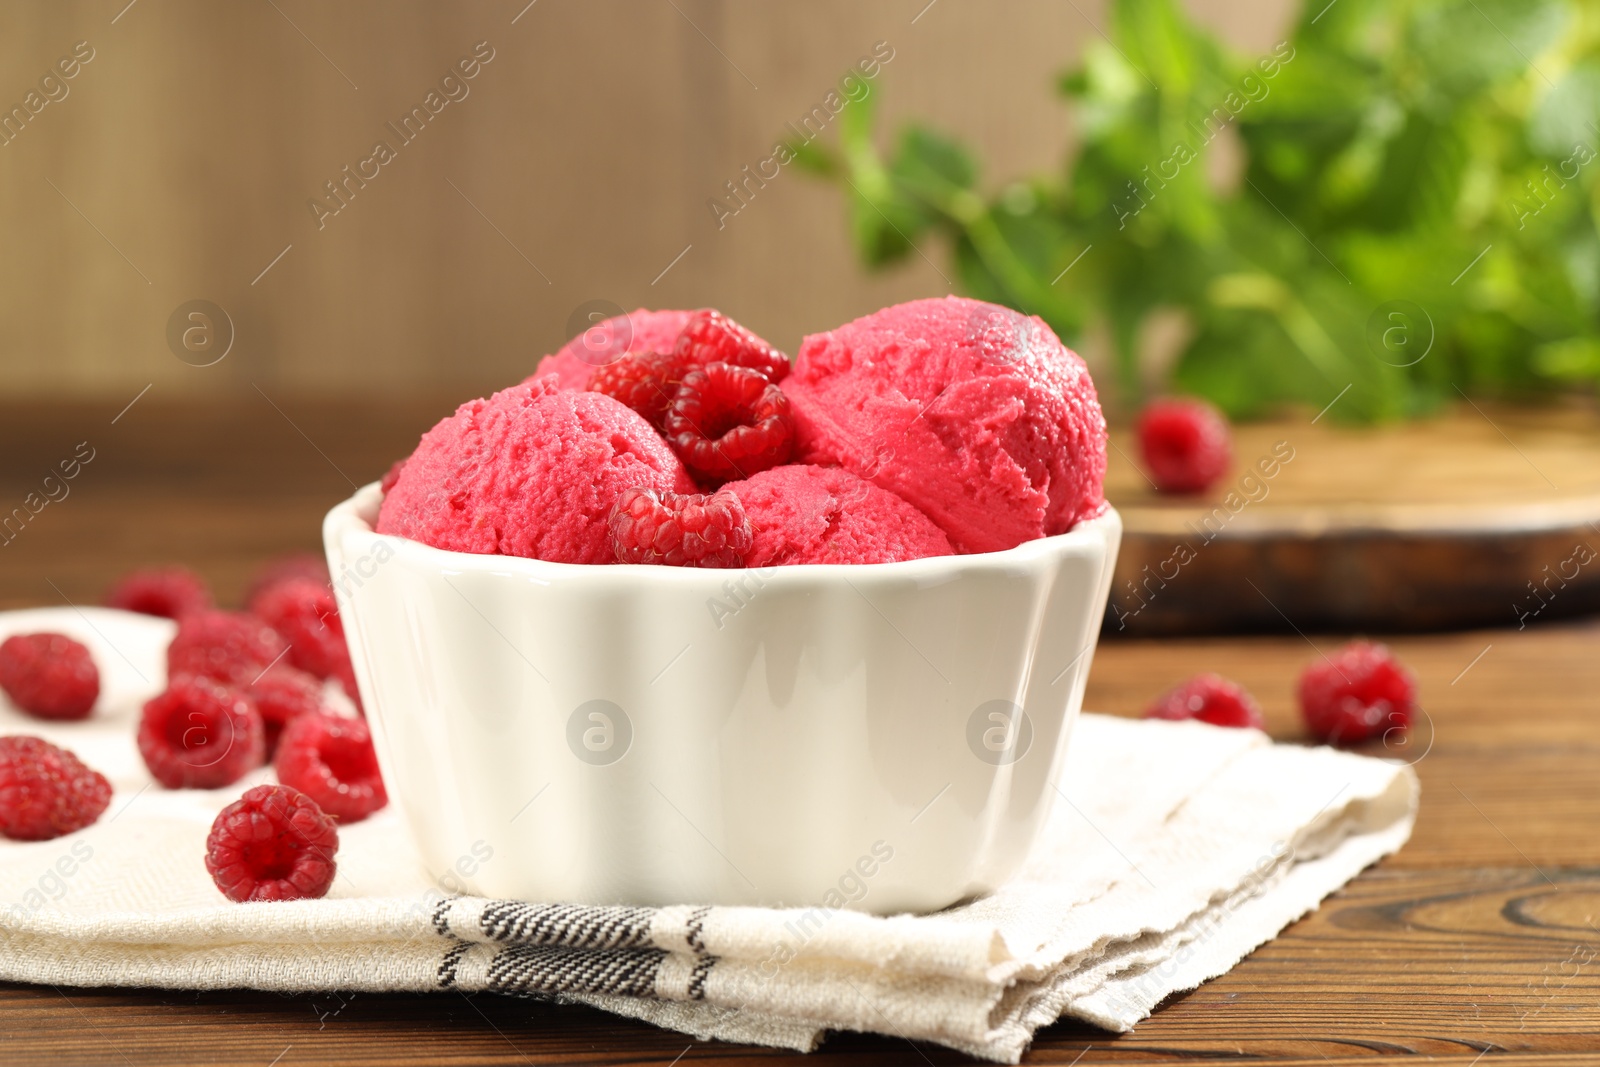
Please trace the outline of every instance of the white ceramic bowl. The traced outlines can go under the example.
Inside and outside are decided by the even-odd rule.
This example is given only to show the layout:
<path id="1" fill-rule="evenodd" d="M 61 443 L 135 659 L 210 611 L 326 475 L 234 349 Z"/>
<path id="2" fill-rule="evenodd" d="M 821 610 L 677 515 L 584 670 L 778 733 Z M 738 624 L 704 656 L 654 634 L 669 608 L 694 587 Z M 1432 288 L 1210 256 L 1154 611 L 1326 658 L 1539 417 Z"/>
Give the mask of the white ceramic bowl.
<path id="1" fill-rule="evenodd" d="M 637 566 L 582 566 L 445 551 L 373 531 L 381 494 L 374 484 L 329 512 L 323 534 L 357 677 L 391 798 L 403 811 L 434 877 L 455 889 L 494 897 L 585 903 L 835 906 L 885 913 L 934 910 L 994 887 L 1018 868 L 1051 805 L 1106 603 L 1121 526 L 1116 512 L 1005 552 L 858 566 L 827 565 L 729 571 Z"/>

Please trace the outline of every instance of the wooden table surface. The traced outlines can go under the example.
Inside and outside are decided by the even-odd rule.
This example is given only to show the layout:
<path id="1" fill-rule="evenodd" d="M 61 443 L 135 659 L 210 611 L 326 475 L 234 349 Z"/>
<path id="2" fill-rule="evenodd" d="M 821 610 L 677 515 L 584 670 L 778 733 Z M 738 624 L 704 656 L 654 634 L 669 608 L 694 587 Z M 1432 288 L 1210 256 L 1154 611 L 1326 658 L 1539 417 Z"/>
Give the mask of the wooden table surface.
<path id="1" fill-rule="evenodd" d="M 1424 801 L 1413 841 L 1219 979 L 1172 1001 L 1128 1036 L 1063 1023 L 1041 1031 L 1025 1063 L 1224 1062 L 1318 1065 L 1410 1056 L 1444 1064 L 1595 1064 L 1600 1054 L 1600 624 L 1531 618 L 1525 628 L 1395 638 L 1391 643 L 1419 676 L 1423 712 L 1409 744 L 1387 754 L 1416 763 Z M 0 606 L 94 601 L 112 576 L 135 564 L 188 559 L 208 574 L 224 597 L 236 596 L 254 566 L 279 551 L 316 548 L 319 515 L 358 483 L 374 478 L 448 402 L 392 404 L 361 411 L 263 397 L 257 404 L 201 408 L 144 401 L 112 424 L 120 404 L 0 410 L 0 511 L 12 507 L 83 439 L 97 450 L 64 499 L 49 504 L 0 549 Z M 592 1011 L 483 995 L 354 996 L 68 989 L 0 984 L 0 1065 L 149 1064 L 305 1065 L 768 1062 L 800 1058 L 764 1049 L 702 1043 Z M 1257 693 L 1275 738 L 1300 740 L 1290 689 L 1301 666 L 1345 635 L 1106 641 L 1097 654 L 1085 705 L 1095 710 L 1134 715 L 1161 689 L 1201 669 L 1230 675 Z M 955 1052 L 878 1036 L 839 1034 L 807 1063 L 962 1063 Z"/>
<path id="2" fill-rule="evenodd" d="M 1600 403 L 1577 399 L 1533 409 L 1462 401 L 1424 420 L 1373 428 L 1351 427 L 1309 414 L 1234 427 L 1232 466 L 1206 494 L 1171 496 L 1158 493 L 1135 463 L 1136 437 L 1129 428 L 1113 429 L 1105 492 L 1124 519 L 1124 534 L 1112 590 L 1113 623 L 1128 636 L 1153 637 L 1225 627 L 1230 633 L 1282 629 L 1285 614 L 1302 627 L 1427 632 L 1449 627 L 1513 625 L 1520 614 L 1537 610 L 1541 618 L 1600 614 L 1600 568 L 1578 562 L 1600 553 Z M 1241 585 L 1239 574 L 1247 573 L 1255 588 Z"/>

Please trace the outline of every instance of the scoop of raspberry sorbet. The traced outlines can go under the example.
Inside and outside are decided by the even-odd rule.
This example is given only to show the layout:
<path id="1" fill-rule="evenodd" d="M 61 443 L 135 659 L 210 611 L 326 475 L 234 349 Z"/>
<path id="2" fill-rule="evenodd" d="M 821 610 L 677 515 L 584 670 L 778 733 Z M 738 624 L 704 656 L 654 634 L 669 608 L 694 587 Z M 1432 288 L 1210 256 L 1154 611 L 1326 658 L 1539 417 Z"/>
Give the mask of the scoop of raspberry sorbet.
<path id="1" fill-rule="evenodd" d="M 859 564 L 892 562 L 955 553 L 948 537 L 926 516 L 899 496 L 841 468 L 796 464 L 776 467 L 724 487 L 739 496 L 754 529 L 753 544 L 745 559 L 748 567 L 801 564 Z"/>
<path id="2" fill-rule="evenodd" d="M 797 434 L 796 458 L 804 462 L 839 465 L 904 498 L 933 520 L 961 553 L 1005 550 L 1028 540 L 1064 532 L 1102 510 L 1107 430 L 1085 362 L 1065 346 L 1042 320 L 979 301 L 950 297 L 898 304 L 803 341 L 794 369 L 781 386 L 791 402 Z"/>
<path id="3" fill-rule="evenodd" d="M 620 492 L 636 486 L 670 492 L 695 492 L 695 486 L 683 465 L 649 423 L 617 400 L 600 393 L 558 389 L 540 382 L 514 386 L 485 399 L 470 401 L 426 433 L 382 503 L 376 530 L 452 551 L 520 556 L 556 562 L 591 564 L 614 562 L 606 520 Z"/>

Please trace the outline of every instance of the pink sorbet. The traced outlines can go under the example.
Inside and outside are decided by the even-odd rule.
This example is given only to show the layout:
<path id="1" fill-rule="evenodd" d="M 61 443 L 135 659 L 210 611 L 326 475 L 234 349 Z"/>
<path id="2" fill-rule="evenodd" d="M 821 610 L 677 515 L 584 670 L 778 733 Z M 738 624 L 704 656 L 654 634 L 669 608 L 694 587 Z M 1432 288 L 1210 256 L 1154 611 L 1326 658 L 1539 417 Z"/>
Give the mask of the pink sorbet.
<path id="1" fill-rule="evenodd" d="M 1087 367 L 1040 319 L 979 301 L 948 296 L 896 305 L 803 341 L 794 369 L 781 385 L 791 402 L 797 429 L 797 458 L 806 462 L 840 465 L 901 496 L 933 520 L 961 553 L 1003 550 L 1032 539 L 1061 533 L 1102 511 L 1106 448 L 1106 426 Z"/>
<path id="2" fill-rule="evenodd" d="M 727 484 L 743 504 L 754 529 L 753 545 L 746 557 L 746 567 L 827 563 L 850 564 L 882 563 L 955 553 L 951 542 L 931 520 L 902 498 L 842 468 L 800 464 L 773 467 L 746 480 Z"/>
<path id="3" fill-rule="evenodd" d="M 680 461 L 644 419 L 606 394 L 556 389 L 547 383 L 523 384 L 466 404 L 426 433 L 382 502 L 377 532 L 401 536 L 447 550 L 529 557 L 558 562 L 592 564 L 614 562 L 606 523 L 617 494 L 633 486 L 688 493 L 696 490 Z"/>
<path id="4" fill-rule="evenodd" d="M 642 351 L 671 352 L 681 331 L 693 312 L 682 310 L 651 311 L 641 308 L 627 314 L 607 319 L 590 327 L 570 340 L 556 353 L 544 358 L 528 381 L 552 377 L 562 389 L 584 389 L 598 367 L 614 362 L 628 353 Z"/>

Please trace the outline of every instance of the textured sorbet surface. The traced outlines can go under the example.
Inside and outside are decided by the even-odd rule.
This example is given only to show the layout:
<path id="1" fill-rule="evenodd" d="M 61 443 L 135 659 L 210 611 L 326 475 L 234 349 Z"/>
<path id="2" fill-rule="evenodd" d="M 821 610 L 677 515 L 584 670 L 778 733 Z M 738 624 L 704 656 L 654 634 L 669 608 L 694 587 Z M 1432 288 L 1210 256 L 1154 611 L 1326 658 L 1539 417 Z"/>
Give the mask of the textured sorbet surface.
<path id="1" fill-rule="evenodd" d="M 860 564 L 889 562 L 952 554 L 955 550 L 943 532 L 907 501 L 841 468 L 795 464 L 776 467 L 726 487 L 739 497 L 754 528 L 754 541 L 745 565 L 753 567 L 801 564 Z"/>
<path id="2" fill-rule="evenodd" d="M 614 562 L 606 525 L 609 512 L 620 491 L 635 486 L 675 492 L 694 492 L 692 480 L 668 446 L 644 419 L 607 395 L 552 387 L 545 382 L 519 385 L 464 405 L 425 434 L 382 504 L 376 530 L 448 550 L 529 557 L 558 562 L 592 564 Z"/>
<path id="3" fill-rule="evenodd" d="M 561 388 L 584 390 L 598 366 L 614 362 L 628 352 L 650 351 L 671 353 L 681 330 L 694 312 L 682 310 L 653 311 L 638 309 L 625 315 L 605 320 L 571 339 L 557 352 L 541 361 L 530 381 L 552 377 Z"/>
<path id="4" fill-rule="evenodd" d="M 982 302 L 947 296 L 893 306 L 826 333 L 806 337 L 783 388 L 794 408 L 800 460 L 840 465 L 903 497 L 931 518 L 961 552 L 1001 551 L 1035 538 L 1062 533 L 1104 509 L 1102 486 L 1106 460 L 1104 419 L 1086 366 L 1042 321 Z"/>

